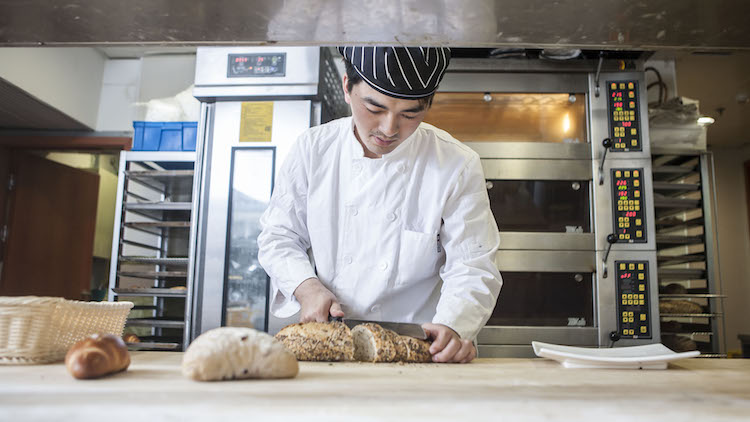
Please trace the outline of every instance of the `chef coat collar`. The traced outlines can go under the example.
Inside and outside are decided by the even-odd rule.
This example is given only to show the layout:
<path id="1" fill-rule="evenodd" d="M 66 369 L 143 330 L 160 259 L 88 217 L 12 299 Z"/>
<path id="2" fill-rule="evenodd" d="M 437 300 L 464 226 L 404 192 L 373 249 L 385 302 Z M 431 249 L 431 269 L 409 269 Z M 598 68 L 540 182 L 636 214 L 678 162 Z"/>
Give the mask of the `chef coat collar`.
<path id="1" fill-rule="evenodd" d="M 350 145 L 350 149 L 353 159 L 364 159 L 365 158 L 364 146 L 360 143 L 355 134 L 355 125 L 352 117 L 349 117 L 350 123 L 348 126 L 348 134 L 346 135 L 349 140 L 346 143 Z M 385 160 L 391 160 L 399 157 L 409 150 L 411 144 L 416 141 L 417 136 L 417 132 L 419 132 L 419 126 L 414 132 L 391 152 L 383 155 L 380 159 Z"/>

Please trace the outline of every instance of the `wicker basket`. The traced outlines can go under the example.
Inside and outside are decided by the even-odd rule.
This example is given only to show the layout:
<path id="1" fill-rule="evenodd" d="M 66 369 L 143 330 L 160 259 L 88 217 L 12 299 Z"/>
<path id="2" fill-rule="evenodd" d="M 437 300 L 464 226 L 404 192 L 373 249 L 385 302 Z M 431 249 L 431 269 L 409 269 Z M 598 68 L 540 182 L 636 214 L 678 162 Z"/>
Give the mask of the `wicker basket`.
<path id="1" fill-rule="evenodd" d="M 70 346 L 89 335 L 97 333 L 108 333 L 121 336 L 130 310 L 133 306 L 133 302 L 91 302 L 73 301 L 55 297 L 47 297 L 26 296 L 24 297 L 0 297 L 0 364 L 28 364 L 49 363 L 63 360 Z"/>

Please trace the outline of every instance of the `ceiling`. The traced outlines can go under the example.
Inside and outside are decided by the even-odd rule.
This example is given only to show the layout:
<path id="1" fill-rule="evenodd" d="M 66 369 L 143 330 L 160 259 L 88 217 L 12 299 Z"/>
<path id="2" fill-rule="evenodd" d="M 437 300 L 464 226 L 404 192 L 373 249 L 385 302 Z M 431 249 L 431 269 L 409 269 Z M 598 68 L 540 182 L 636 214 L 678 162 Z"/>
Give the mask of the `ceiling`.
<path id="1" fill-rule="evenodd" d="M 385 0 L 364 2 L 339 0 L 68 0 L 63 2 L 44 0 L 0 0 L 0 45 L 12 46 L 63 45 L 187 45 L 244 44 L 328 45 L 366 43 L 425 45 L 448 45 L 460 47 L 574 47 L 596 49 L 750 49 L 750 26 L 746 23 L 750 12 L 750 2 L 739 0 L 700 1 L 696 0 L 464 0 Z"/>

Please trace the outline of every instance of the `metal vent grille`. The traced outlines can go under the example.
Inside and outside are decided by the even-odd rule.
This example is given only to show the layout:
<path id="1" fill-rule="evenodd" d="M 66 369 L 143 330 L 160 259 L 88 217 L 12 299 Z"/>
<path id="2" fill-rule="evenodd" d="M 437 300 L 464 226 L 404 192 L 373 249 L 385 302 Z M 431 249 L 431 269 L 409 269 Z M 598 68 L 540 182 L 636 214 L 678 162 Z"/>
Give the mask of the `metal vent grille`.
<path id="1" fill-rule="evenodd" d="M 349 115 L 350 110 L 345 101 L 341 86 L 341 79 L 334 63 L 334 58 L 328 48 L 321 48 L 321 57 L 320 72 L 321 78 L 319 86 L 319 97 L 322 103 L 321 123 L 325 123 L 332 120 Z"/>

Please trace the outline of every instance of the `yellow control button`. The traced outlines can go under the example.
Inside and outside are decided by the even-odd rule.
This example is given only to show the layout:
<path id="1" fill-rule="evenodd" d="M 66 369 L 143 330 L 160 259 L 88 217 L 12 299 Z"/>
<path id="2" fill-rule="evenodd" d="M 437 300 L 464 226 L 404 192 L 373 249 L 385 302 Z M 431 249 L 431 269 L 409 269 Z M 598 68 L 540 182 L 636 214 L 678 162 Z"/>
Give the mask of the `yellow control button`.
<path id="1" fill-rule="evenodd" d="M 635 187 L 639 187 L 640 185 L 640 181 L 638 180 L 634 180 L 633 182 L 633 186 Z"/>
<path id="2" fill-rule="evenodd" d="M 645 305 L 645 301 L 644 300 L 640 300 L 639 303 L 639 305 Z"/>
<path id="3" fill-rule="evenodd" d="M 618 216 L 618 221 L 620 222 L 624 221 L 624 217 L 620 216 L 619 218 Z"/>
<path id="4" fill-rule="evenodd" d="M 617 89 L 617 84 L 613 82 L 612 84 L 611 82 L 611 89 Z"/>
<path id="5" fill-rule="evenodd" d="M 627 300 L 627 304 L 629 305 L 633 305 L 633 300 Z"/>
<path id="6" fill-rule="evenodd" d="M 629 313 L 628 311 L 628 316 L 631 316 L 631 318 L 634 314 L 633 310 L 632 312 L 631 310 Z"/>
<path id="7" fill-rule="evenodd" d="M 628 209 L 629 211 L 633 211 L 634 210 L 634 206 L 629 206 Z"/>
<path id="8" fill-rule="evenodd" d="M 628 318 L 628 322 L 631 323 L 635 322 L 634 321 L 634 318 L 630 317 L 632 318 Z"/>
<path id="9" fill-rule="evenodd" d="M 637 132 L 636 128 L 631 128 L 631 135 L 636 135 L 637 133 Z"/>
<path id="10" fill-rule="evenodd" d="M 622 174 L 621 171 L 617 170 L 615 173 L 615 176 L 619 178 L 619 176 L 620 178 Z"/>
<path id="11" fill-rule="evenodd" d="M 622 321 L 622 322 L 626 323 L 628 322 L 628 318 L 625 316 L 623 316 Z"/>
<path id="12" fill-rule="evenodd" d="M 630 101 L 629 103 L 629 107 L 631 108 L 635 108 L 635 103 L 634 101 Z"/>
<path id="13" fill-rule="evenodd" d="M 640 299 L 644 299 L 644 294 L 638 294 L 638 298 Z"/>
<path id="14" fill-rule="evenodd" d="M 624 90 L 626 87 L 625 83 L 620 83 L 619 85 L 619 89 Z"/>
<path id="15" fill-rule="evenodd" d="M 627 299 L 633 299 L 633 294 L 627 294 Z"/>
<path id="16" fill-rule="evenodd" d="M 628 335 L 628 329 L 623 329 L 623 335 Z"/>
<path id="17" fill-rule="evenodd" d="M 635 333 L 634 329 L 630 329 L 629 332 L 630 335 L 634 335 Z"/>
<path id="18" fill-rule="evenodd" d="M 642 232 L 641 230 L 637 230 L 636 233 L 636 237 L 640 237 L 638 238 L 642 237 Z"/>
<path id="19" fill-rule="evenodd" d="M 630 239 L 630 234 L 628 233 L 625 234 L 625 239 L 628 240 Z"/>
<path id="20" fill-rule="evenodd" d="M 625 170 L 624 175 L 626 178 L 630 177 L 630 171 L 626 171 Z"/>
<path id="21" fill-rule="evenodd" d="M 639 284 L 639 291 L 645 291 L 645 285 L 643 284 Z M 642 274 L 639 274 L 639 279 L 642 279 Z"/>
<path id="22" fill-rule="evenodd" d="M 622 305 L 627 305 L 627 300 L 623 299 L 622 301 Z"/>
<path id="23" fill-rule="evenodd" d="M 635 270 L 635 265 L 634 263 L 630 263 L 628 266 L 628 269 L 632 271 L 633 270 Z"/>
<path id="24" fill-rule="evenodd" d="M 620 205 L 618 205 L 618 211 L 623 211 L 623 207 Z"/>
<path id="25" fill-rule="evenodd" d="M 642 225 L 642 220 L 640 219 L 636 219 L 635 223 L 636 223 L 637 227 L 638 226 Z M 642 267 L 642 264 L 639 264 L 639 267 Z M 641 269 L 643 268 L 638 268 Z"/>
<path id="26" fill-rule="evenodd" d="M 640 332 L 642 333 L 646 333 L 647 329 L 647 327 L 645 326 L 641 326 L 640 328 Z"/>
<path id="27" fill-rule="evenodd" d="M 643 280 L 645 277 L 646 276 L 642 273 L 640 273 L 639 275 L 638 273 L 638 278 L 639 280 Z M 643 286 L 642 284 L 641 286 Z M 643 290 L 642 288 L 641 290 Z"/>
<path id="28" fill-rule="evenodd" d="M 618 223 L 618 227 L 621 228 L 625 227 L 624 226 L 624 223 L 620 223 L 622 222 Z"/>
<path id="29" fill-rule="evenodd" d="M 632 147 L 633 146 L 637 146 L 637 140 L 635 139 L 634 138 L 631 142 Z"/>
<path id="30" fill-rule="evenodd" d="M 629 200 L 628 203 L 628 205 L 633 205 L 635 204 L 634 201 L 635 200 Z"/>
<path id="31" fill-rule="evenodd" d="M 644 270 L 644 265 L 643 263 L 639 263 L 637 266 L 637 269 L 640 270 Z M 635 220 L 637 221 L 636 224 L 639 225 L 640 225 L 640 220 Z"/>
<path id="32" fill-rule="evenodd" d="M 623 240 L 624 238 L 624 234 L 620 233 L 622 234 L 619 234 L 619 239 Z"/>
<path id="33" fill-rule="evenodd" d="M 647 314 L 644 313 L 640 314 L 640 319 L 641 321 L 645 321 L 646 319 L 646 315 Z"/>
<path id="34" fill-rule="evenodd" d="M 640 211 L 640 206 L 638 205 L 635 206 L 635 211 Z"/>
<path id="35" fill-rule="evenodd" d="M 628 314 L 628 312 L 626 311 L 624 311 L 622 312 L 623 316 L 627 316 Z"/>
<path id="36" fill-rule="evenodd" d="M 627 299 L 627 294 L 622 294 L 622 298 L 625 299 Z"/>
<path id="37" fill-rule="evenodd" d="M 628 85 L 628 89 L 632 89 L 634 88 L 634 84 L 633 82 L 629 82 Z"/>
<path id="38" fill-rule="evenodd" d="M 619 267 L 621 270 L 625 270 L 626 268 L 626 264 L 624 263 L 620 263 Z"/>
<path id="39" fill-rule="evenodd" d="M 629 91 L 628 95 L 629 97 L 630 98 L 634 98 L 634 93 L 633 91 Z"/>
<path id="40" fill-rule="evenodd" d="M 633 172 L 633 176 L 635 177 L 639 177 L 639 172 L 638 170 L 634 170 Z"/>
<path id="41" fill-rule="evenodd" d="M 635 190 L 634 193 L 634 197 L 639 198 L 640 196 L 640 192 L 639 190 Z"/>

